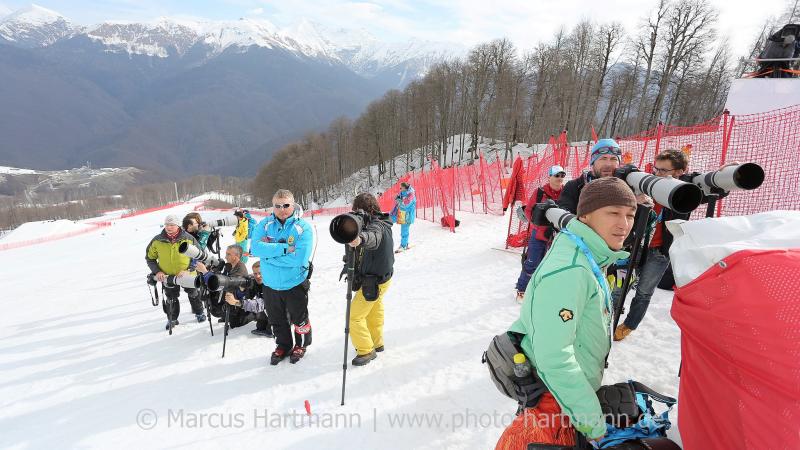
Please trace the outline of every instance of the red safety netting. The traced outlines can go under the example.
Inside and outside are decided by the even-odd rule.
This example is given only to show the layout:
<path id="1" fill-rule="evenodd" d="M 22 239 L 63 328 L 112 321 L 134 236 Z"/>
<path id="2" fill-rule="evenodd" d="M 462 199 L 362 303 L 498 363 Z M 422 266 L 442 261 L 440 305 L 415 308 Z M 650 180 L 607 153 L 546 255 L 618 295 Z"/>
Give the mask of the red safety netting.
<path id="1" fill-rule="evenodd" d="M 678 407 L 678 425 L 685 449 L 784 449 L 797 448 L 800 426 L 800 304 L 800 249 L 788 250 L 745 250 L 733 254 L 684 287 L 676 289 L 671 314 L 681 329 L 681 348 L 682 362 Z"/>
<path id="2" fill-rule="evenodd" d="M 754 191 L 735 191 L 717 204 L 716 216 L 747 215 L 770 210 L 795 210 L 800 208 L 800 178 L 795 175 L 800 165 L 800 104 L 766 113 L 734 116 L 727 113 L 691 127 L 660 126 L 632 136 L 616 138 L 623 152 L 623 164 L 632 163 L 644 170 L 652 163 L 656 154 L 664 149 L 680 149 L 690 157 L 689 171 L 705 172 L 712 171 L 729 162 L 751 162 L 759 164 L 766 173 L 764 184 Z M 568 146 L 566 132 L 556 137 L 552 137 L 545 150 L 528 158 L 519 174 L 525 189 L 517 193 L 513 207 L 525 202 L 531 193 L 546 181 L 546 169 L 553 164 L 561 165 L 573 179 L 588 167 L 591 143 L 578 146 Z M 527 245 L 529 231 L 526 224 L 518 222 L 516 214 L 511 214 L 506 242 L 509 247 L 522 247 Z M 705 208 L 701 206 L 693 213 L 692 218 L 705 217 Z"/>
<path id="3" fill-rule="evenodd" d="M 400 183 L 407 182 L 414 188 L 416 197 L 416 215 L 418 219 L 436 222 L 455 232 L 456 211 L 465 211 L 501 215 L 503 214 L 503 182 L 506 169 L 503 161 L 499 160 L 490 163 L 482 156 L 468 165 L 441 168 L 435 161 L 431 161 L 430 167 L 418 172 L 411 172 L 404 175 L 391 187 L 383 192 L 378 200 L 382 210 L 387 212 L 392 210 L 395 204 L 395 199 L 401 190 Z M 315 215 L 333 215 L 349 212 L 351 207 L 339 207 L 314 210 Z"/>

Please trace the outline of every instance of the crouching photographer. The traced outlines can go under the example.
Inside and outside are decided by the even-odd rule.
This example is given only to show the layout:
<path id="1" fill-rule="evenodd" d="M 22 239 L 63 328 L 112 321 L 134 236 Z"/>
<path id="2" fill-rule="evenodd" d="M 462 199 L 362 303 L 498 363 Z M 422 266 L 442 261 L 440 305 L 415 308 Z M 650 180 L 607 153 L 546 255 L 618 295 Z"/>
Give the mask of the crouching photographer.
<path id="1" fill-rule="evenodd" d="M 226 248 L 224 266 L 218 271 L 209 270 L 203 262 L 198 262 L 196 268 L 203 276 L 203 280 L 209 291 L 210 310 L 212 315 L 219 318 L 218 322 L 224 322 L 224 302 L 230 303 L 228 299 L 244 299 L 250 285 L 256 285 L 255 280 L 248 276 L 247 266 L 240 260 L 244 252 L 239 245 L 232 245 Z M 256 319 L 255 315 L 238 308 L 232 308 L 229 312 L 229 324 L 231 328 L 239 327 Z"/>
<path id="2" fill-rule="evenodd" d="M 355 366 L 364 366 L 377 357 L 377 352 L 384 351 L 383 333 L 384 317 L 383 298 L 390 285 L 393 272 L 394 257 L 392 231 L 392 222 L 388 214 L 382 213 L 375 197 L 368 193 L 361 193 L 353 200 L 353 213 L 335 217 L 331 224 L 331 234 L 337 242 L 344 243 L 349 246 L 348 255 L 351 251 L 354 258 L 353 269 L 352 291 L 356 293 L 351 305 L 349 321 L 350 337 L 357 353 L 351 364 Z"/>
<path id="3" fill-rule="evenodd" d="M 253 280 L 248 283 L 245 290 L 243 299 L 238 299 L 231 293 L 226 293 L 224 297 L 225 302 L 234 307 L 241 308 L 244 312 L 248 313 L 249 320 L 242 324 L 252 321 L 250 314 L 255 315 L 256 325 L 256 329 L 252 330 L 252 334 L 268 337 L 273 337 L 266 313 L 266 308 L 263 296 L 263 280 L 260 270 L 260 262 L 258 261 L 252 265 L 252 276 L 248 279 Z"/>

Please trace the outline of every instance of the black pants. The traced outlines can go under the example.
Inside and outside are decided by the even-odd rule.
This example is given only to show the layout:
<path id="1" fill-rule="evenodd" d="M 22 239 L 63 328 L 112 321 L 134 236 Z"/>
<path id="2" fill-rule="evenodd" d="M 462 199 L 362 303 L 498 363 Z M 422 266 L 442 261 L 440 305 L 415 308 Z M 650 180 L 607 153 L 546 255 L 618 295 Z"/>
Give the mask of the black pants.
<path id="1" fill-rule="evenodd" d="M 180 312 L 180 305 L 179 301 L 180 287 L 178 286 L 168 288 L 164 288 L 164 299 L 162 303 L 162 308 L 165 314 L 169 315 L 169 307 L 171 302 L 172 312 L 171 320 L 177 320 Z M 195 314 L 199 314 L 203 313 L 203 306 L 197 290 L 189 288 L 183 288 L 189 298 L 190 305 L 193 313 Z"/>
<path id="2" fill-rule="evenodd" d="M 247 312 L 240 308 L 228 305 L 229 310 L 230 308 L 229 317 L 229 323 L 231 328 L 235 328 L 243 326 L 255 319 L 255 314 Z"/>
<path id="3" fill-rule="evenodd" d="M 267 286 L 263 287 L 263 296 L 266 306 L 269 322 L 278 347 L 288 351 L 295 345 L 306 347 L 311 344 L 311 333 L 308 315 L 308 289 L 309 285 L 308 280 L 288 290 L 275 290 Z M 309 328 L 307 333 L 294 333 L 294 342 L 291 328 L 292 324 L 297 328 Z"/>
<path id="4" fill-rule="evenodd" d="M 264 331 L 268 331 L 270 330 L 269 326 L 268 317 L 266 313 L 262 311 L 257 314 L 256 321 L 256 329 L 259 330 Z"/>

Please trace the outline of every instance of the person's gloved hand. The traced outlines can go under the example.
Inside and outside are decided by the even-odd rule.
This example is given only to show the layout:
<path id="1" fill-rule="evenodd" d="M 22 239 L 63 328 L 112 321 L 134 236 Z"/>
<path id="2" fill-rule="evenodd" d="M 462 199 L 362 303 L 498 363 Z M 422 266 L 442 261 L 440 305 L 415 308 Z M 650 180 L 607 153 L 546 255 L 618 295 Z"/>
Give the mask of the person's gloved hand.
<path id="1" fill-rule="evenodd" d="M 622 179 L 624 182 L 628 175 L 634 172 L 639 172 L 639 169 L 633 164 L 628 164 L 623 166 L 622 166 L 615 170 L 614 176 L 621 179 Z"/>

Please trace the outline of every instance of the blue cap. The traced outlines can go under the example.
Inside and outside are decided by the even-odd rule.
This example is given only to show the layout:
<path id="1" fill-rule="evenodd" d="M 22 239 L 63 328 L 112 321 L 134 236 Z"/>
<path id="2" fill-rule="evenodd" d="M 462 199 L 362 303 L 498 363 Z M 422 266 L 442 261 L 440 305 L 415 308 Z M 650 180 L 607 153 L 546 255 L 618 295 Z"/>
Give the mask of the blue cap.
<path id="1" fill-rule="evenodd" d="M 566 176 L 566 173 L 562 166 L 556 165 L 552 166 L 551 166 L 548 172 L 548 175 L 551 176 L 557 175 L 559 173 L 564 173 Z"/>
<path id="2" fill-rule="evenodd" d="M 614 154 L 621 163 L 621 152 L 619 144 L 615 140 L 610 138 L 598 140 L 596 144 L 592 148 L 590 160 L 590 165 L 594 163 L 601 156 L 607 154 Z"/>

